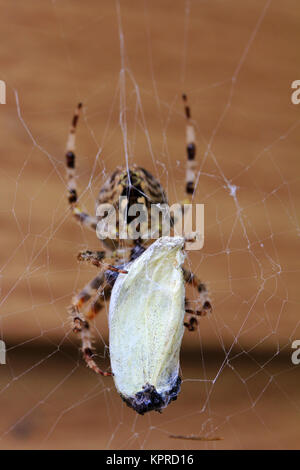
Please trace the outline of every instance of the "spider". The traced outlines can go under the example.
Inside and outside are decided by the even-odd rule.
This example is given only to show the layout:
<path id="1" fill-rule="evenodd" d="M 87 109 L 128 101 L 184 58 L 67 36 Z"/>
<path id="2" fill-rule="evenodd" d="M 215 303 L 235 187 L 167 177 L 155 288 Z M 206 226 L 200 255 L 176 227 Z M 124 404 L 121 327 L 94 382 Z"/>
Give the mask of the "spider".
<path id="1" fill-rule="evenodd" d="M 110 298 L 111 292 L 118 275 L 127 273 L 126 267 L 145 252 L 149 241 L 141 239 L 135 240 L 108 239 L 102 240 L 105 250 L 101 251 L 85 251 L 78 254 L 78 261 L 90 263 L 100 269 L 98 273 L 78 294 L 73 297 L 71 305 L 68 309 L 72 319 L 73 331 L 81 336 L 81 348 L 84 359 L 88 367 L 98 374 L 105 376 L 113 375 L 109 372 L 101 370 L 97 364 L 93 353 L 90 321 L 100 312 L 104 305 L 104 301 Z M 119 196 L 126 196 L 129 206 L 141 202 L 149 213 L 152 204 L 167 203 L 167 197 L 163 188 L 157 179 L 145 169 L 133 164 L 128 168 L 118 167 L 107 180 L 100 190 L 96 205 L 110 203 L 118 210 Z M 66 155 L 68 199 L 72 215 L 79 223 L 95 232 L 99 221 L 99 217 L 90 215 L 82 210 L 79 206 L 75 174 L 75 133 L 82 104 L 80 102 L 75 111 L 72 121 L 67 142 Z M 196 316 L 202 316 L 208 314 L 212 309 L 206 285 L 197 278 L 195 274 L 185 268 L 182 268 L 184 281 L 197 289 L 201 308 L 196 311 L 186 308 L 187 319 L 183 324 L 189 331 L 193 331 L 198 322 Z M 185 193 L 190 197 L 194 192 L 196 147 L 195 142 L 195 131 L 191 119 L 191 114 L 186 95 L 184 93 L 183 98 L 186 120 L 186 140 L 187 160 Z M 185 303 L 188 308 L 188 300 L 186 299 Z M 129 215 L 126 223 L 130 222 Z"/>

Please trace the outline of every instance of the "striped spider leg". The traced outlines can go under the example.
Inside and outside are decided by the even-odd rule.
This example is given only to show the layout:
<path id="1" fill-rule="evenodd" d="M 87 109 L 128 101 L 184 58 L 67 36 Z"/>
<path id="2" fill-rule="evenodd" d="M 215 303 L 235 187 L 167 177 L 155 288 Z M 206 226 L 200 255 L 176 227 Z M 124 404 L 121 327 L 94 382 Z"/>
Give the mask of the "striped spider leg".
<path id="1" fill-rule="evenodd" d="M 186 297 L 185 304 L 185 311 L 187 315 L 187 320 L 183 325 L 190 331 L 194 331 L 196 326 L 198 325 L 197 316 L 206 316 L 212 312 L 212 308 L 210 300 L 208 291 L 206 285 L 201 281 L 197 277 L 194 273 L 187 269 L 183 268 L 183 275 L 185 283 L 189 284 L 195 288 L 199 294 L 199 298 L 201 306 L 200 309 L 194 310 L 190 308 L 190 302 Z"/>
<path id="2" fill-rule="evenodd" d="M 95 231 L 98 221 L 97 217 L 89 215 L 89 214 L 82 211 L 78 205 L 78 201 L 77 186 L 75 176 L 75 145 L 76 127 L 78 122 L 80 111 L 82 107 L 82 103 L 79 103 L 76 109 L 71 123 L 66 149 L 67 180 L 67 183 L 69 195 L 68 199 L 72 213 L 76 220 L 80 222 L 85 226 Z"/>
<path id="3" fill-rule="evenodd" d="M 112 375 L 108 372 L 105 372 L 100 369 L 93 358 L 92 343 L 89 320 L 93 319 L 103 308 L 105 300 L 109 299 L 115 278 L 115 274 L 123 273 L 127 274 L 126 270 L 111 265 L 105 262 L 104 252 L 95 252 L 88 251 L 79 253 L 78 260 L 89 262 L 96 266 L 101 268 L 96 277 L 92 280 L 73 298 L 72 303 L 68 310 L 72 318 L 73 326 L 73 331 L 81 335 L 82 351 L 83 357 L 88 367 L 98 374 L 105 376 Z M 86 304 L 89 307 L 83 310 Z M 110 276 L 105 274 L 111 272 Z"/>
<path id="4" fill-rule="evenodd" d="M 193 197 L 195 189 L 195 171 L 196 163 L 195 158 L 196 154 L 195 131 L 194 127 L 191 121 L 191 111 L 188 103 L 187 94 L 182 95 L 187 123 L 186 124 L 186 149 L 187 153 L 186 180 L 186 185 L 185 190 L 189 197 Z M 208 293 L 205 283 L 201 282 L 194 273 L 184 268 L 183 269 L 183 274 L 185 282 L 195 287 L 199 294 L 199 299 L 201 303 L 201 309 L 196 311 L 189 308 L 186 307 L 187 318 L 188 321 L 184 323 L 185 327 L 190 331 L 194 331 L 198 323 L 196 316 L 204 316 L 211 312 L 212 309 Z M 190 302 L 186 298 L 186 306 L 188 307 Z"/>

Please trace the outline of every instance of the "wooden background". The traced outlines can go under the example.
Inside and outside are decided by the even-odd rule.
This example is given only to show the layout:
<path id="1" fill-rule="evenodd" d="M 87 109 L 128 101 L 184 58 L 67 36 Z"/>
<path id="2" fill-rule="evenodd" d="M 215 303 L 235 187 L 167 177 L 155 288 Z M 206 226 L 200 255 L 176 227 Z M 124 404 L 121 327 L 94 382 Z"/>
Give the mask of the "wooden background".
<path id="1" fill-rule="evenodd" d="M 246 1 L 121 0 L 119 4 L 111 1 L 1 1 L 0 78 L 7 83 L 7 104 L 0 106 L 1 178 L 0 194 L 1 240 L 1 296 L 0 333 L 8 348 L 6 366 L 0 366 L 0 447 L 7 448 L 299 448 L 299 367 L 291 365 L 291 342 L 299 337 L 299 204 L 299 107 L 291 103 L 291 83 L 299 77 L 300 8 L 298 0 Z M 172 203 L 184 198 L 185 150 L 185 123 L 181 100 L 182 91 L 188 94 L 197 132 L 197 157 L 199 176 L 195 201 L 205 203 L 205 247 L 198 253 L 188 253 L 187 262 L 209 286 L 215 311 L 211 318 L 201 320 L 199 330 L 191 335 L 185 334 L 182 352 L 183 389 L 177 401 L 162 413 L 138 417 L 124 405 L 114 389 L 112 380 L 95 377 L 84 365 L 78 352 L 78 340 L 72 335 L 66 309 L 73 294 L 96 273 L 92 268 L 78 265 L 75 254 L 84 248 L 98 249 L 99 241 L 72 221 L 66 202 L 64 155 L 69 123 L 77 101 L 85 103 L 78 130 L 77 157 L 81 204 L 93 212 L 96 193 L 115 166 L 125 164 L 124 140 L 119 122 L 121 116 L 127 124 L 128 162 L 143 165 L 162 181 Z M 108 367 L 107 309 L 95 322 L 95 342 L 101 366 Z M 172 440 L 169 433 L 225 437 L 214 443 Z"/>

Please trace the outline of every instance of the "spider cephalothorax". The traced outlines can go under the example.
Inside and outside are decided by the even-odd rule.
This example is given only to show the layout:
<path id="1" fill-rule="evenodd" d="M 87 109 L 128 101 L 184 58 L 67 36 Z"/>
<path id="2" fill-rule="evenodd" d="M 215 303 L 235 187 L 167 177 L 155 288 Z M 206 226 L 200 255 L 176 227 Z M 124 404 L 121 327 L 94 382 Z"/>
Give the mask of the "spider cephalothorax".
<path id="1" fill-rule="evenodd" d="M 115 219 L 116 231 L 116 235 L 115 239 L 107 238 L 102 241 L 106 246 L 112 249 L 119 245 L 134 246 L 136 242 L 129 238 L 125 241 L 119 239 L 119 234 L 120 224 L 119 215 L 123 208 L 119 207 L 121 203 L 124 203 L 124 215 L 123 219 L 126 225 L 134 220 L 135 216 L 130 214 L 130 210 L 134 205 L 139 204 L 143 209 L 145 213 L 145 220 L 147 220 L 147 230 L 150 230 L 151 214 L 151 205 L 168 204 L 167 198 L 163 188 L 156 178 L 143 168 L 133 165 L 127 169 L 120 167 L 117 168 L 104 184 L 99 193 L 96 204 L 96 214 L 99 207 L 105 208 L 107 205 L 111 205 L 115 208 L 116 221 Z M 101 221 L 102 217 L 99 216 L 98 223 Z M 106 212 L 103 216 L 105 218 Z"/>
<path id="2" fill-rule="evenodd" d="M 127 197 L 129 206 L 136 203 L 146 204 L 145 205 L 150 208 L 152 204 L 167 203 L 167 199 L 164 191 L 157 179 L 146 170 L 136 165 L 133 165 L 127 169 L 126 168 L 118 167 L 104 184 L 99 193 L 97 201 L 96 207 L 102 204 L 109 203 L 118 205 L 118 203 L 120 196 Z"/>
<path id="3" fill-rule="evenodd" d="M 119 221 L 117 217 L 116 226 L 116 236 L 102 240 L 106 250 L 100 251 L 87 251 L 79 253 L 78 260 L 88 262 L 99 268 L 97 276 L 84 287 L 73 299 L 69 310 L 71 314 L 73 323 L 73 330 L 81 336 L 83 356 L 88 366 L 97 373 L 106 376 L 112 373 L 102 371 L 96 364 L 92 350 L 90 326 L 89 321 L 102 309 L 105 300 L 109 299 L 113 287 L 119 274 L 127 274 L 129 268 L 145 251 L 147 247 L 154 240 L 140 238 L 123 241 L 119 237 Z M 110 204 L 119 212 L 120 197 L 125 199 L 126 205 L 125 223 L 130 224 L 132 217 L 129 213 L 129 208 L 135 204 L 141 204 L 148 216 L 153 205 L 167 204 L 167 198 L 164 190 L 158 180 L 145 169 L 135 165 L 125 168 L 117 168 L 107 180 L 100 190 L 96 203 L 96 215 L 92 216 L 82 210 L 79 205 L 75 175 L 75 132 L 81 106 L 79 103 L 74 115 L 67 144 L 67 151 L 66 155 L 69 202 L 72 214 L 82 225 L 96 231 L 101 217 L 97 212 L 97 208 L 106 204 Z M 137 391 L 135 395 L 123 397 L 127 404 L 141 414 L 154 408 L 158 411 L 167 405 L 170 401 L 175 400 L 180 387 L 180 379 L 178 374 L 171 379 L 169 389 L 165 392 L 159 393 L 152 383 L 144 383 L 142 389 Z M 180 266 L 182 280 L 194 286 L 199 294 L 199 300 L 201 307 L 195 311 L 189 308 L 185 310 L 188 315 L 188 320 L 184 324 L 190 331 L 194 330 L 197 321 L 196 316 L 205 314 L 211 311 L 211 306 L 205 284 L 198 279 L 193 273 Z M 194 194 L 195 168 L 195 156 L 196 152 L 194 127 L 191 122 L 190 109 L 187 103 L 187 97 L 183 95 L 187 122 L 186 133 L 187 144 L 186 195 Z M 187 308 L 188 300 L 184 299 Z"/>

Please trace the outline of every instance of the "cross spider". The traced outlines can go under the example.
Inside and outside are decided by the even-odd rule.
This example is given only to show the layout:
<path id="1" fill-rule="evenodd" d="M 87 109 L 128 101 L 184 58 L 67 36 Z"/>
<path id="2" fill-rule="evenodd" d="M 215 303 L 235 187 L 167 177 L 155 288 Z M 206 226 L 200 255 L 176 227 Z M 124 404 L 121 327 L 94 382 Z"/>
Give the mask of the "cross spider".
<path id="1" fill-rule="evenodd" d="M 127 273 L 126 265 L 139 257 L 146 250 L 148 241 L 140 239 L 136 240 L 104 239 L 103 243 L 106 249 L 105 251 L 87 251 L 78 253 L 78 260 L 93 264 L 100 269 L 96 277 L 89 282 L 78 294 L 73 297 L 71 305 L 68 309 L 72 317 L 73 331 L 81 336 L 81 346 L 84 359 L 88 367 L 98 374 L 108 377 L 111 373 L 101 370 L 95 362 L 92 350 L 91 336 L 89 320 L 93 319 L 100 311 L 104 305 L 104 301 L 110 298 L 111 291 L 119 273 Z M 111 204 L 118 210 L 120 196 L 127 196 L 128 206 L 137 203 L 143 203 L 149 212 L 152 204 L 167 203 L 167 197 L 159 181 L 145 169 L 133 164 L 129 169 L 118 167 L 108 179 L 100 190 L 96 205 L 107 203 Z M 79 208 L 75 174 L 75 132 L 82 104 L 79 103 L 73 117 L 67 143 L 66 155 L 68 196 L 69 205 L 74 218 L 84 226 L 95 231 L 100 217 L 90 215 Z M 191 121 L 191 114 L 186 95 L 183 96 L 186 119 L 187 166 L 186 171 L 186 195 L 194 194 L 195 168 L 195 158 L 196 152 L 194 127 Z M 195 287 L 199 293 L 199 298 L 202 308 L 196 311 L 186 308 L 187 320 L 184 324 L 189 331 L 193 331 L 198 322 L 196 316 L 205 315 L 212 310 L 206 286 L 190 271 L 183 267 L 183 276 L 185 281 Z M 189 302 L 186 298 L 186 307 Z"/>

